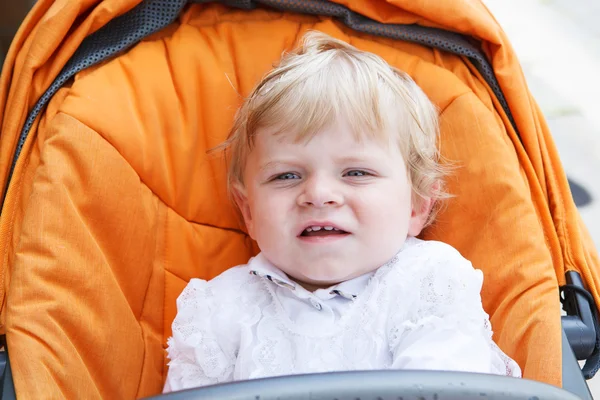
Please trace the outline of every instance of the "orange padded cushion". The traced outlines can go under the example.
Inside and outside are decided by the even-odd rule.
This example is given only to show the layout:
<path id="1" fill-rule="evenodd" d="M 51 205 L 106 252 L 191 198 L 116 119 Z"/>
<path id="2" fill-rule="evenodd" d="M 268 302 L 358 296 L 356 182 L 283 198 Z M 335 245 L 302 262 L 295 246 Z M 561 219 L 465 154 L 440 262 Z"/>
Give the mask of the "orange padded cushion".
<path id="1" fill-rule="evenodd" d="M 485 273 L 483 299 L 495 332 L 495 341 L 523 368 L 525 377 L 560 385 L 560 321 L 557 286 L 551 258 L 520 163 L 520 159 L 484 86 L 459 57 L 412 44 L 357 34 L 329 19 L 278 13 L 264 10 L 236 11 L 213 5 L 190 7 L 179 24 L 147 40 L 110 62 L 79 74 L 48 121 L 35 147 L 40 161 L 30 165 L 31 193 L 24 214 L 7 306 L 7 327 L 12 347 L 30 349 L 27 355 L 11 354 L 16 376 L 35 376 L 35 380 L 17 380 L 17 394 L 30 399 L 45 393 L 60 393 L 73 398 L 131 398 L 160 392 L 166 371 L 163 348 L 176 312 L 175 300 L 190 277 L 210 278 L 230 267 L 244 262 L 259 249 L 245 234 L 226 196 L 224 162 L 219 156 L 206 153 L 225 139 L 237 107 L 256 82 L 307 29 L 318 29 L 382 56 L 391 64 L 408 72 L 442 110 L 442 153 L 459 167 L 448 185 L 455 196 L 425 236 L 450 243 Z"/>

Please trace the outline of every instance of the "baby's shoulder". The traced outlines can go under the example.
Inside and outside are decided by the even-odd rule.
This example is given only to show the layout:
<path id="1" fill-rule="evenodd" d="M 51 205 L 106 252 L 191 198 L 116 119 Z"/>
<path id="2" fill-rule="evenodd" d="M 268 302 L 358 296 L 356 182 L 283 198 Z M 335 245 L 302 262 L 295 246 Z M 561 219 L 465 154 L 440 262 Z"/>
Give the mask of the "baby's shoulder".
<path id="1" fill-rule="evenodd" d="M 403 248 L 396 256 L 393 267 L 390 272 L 390 278 L 402 279 L 403 281 L 407 279 L 412 282 L 425 280 L 429 282 L 436 281 L 459 284 L 464 281 L 481 280 L 482 276 L 481 271 L 474 269 L 470 261 L 463 257 L 459 251 L 450 245 L 439 241 L 427 240 L 422 240 L 415 238 L 408 238 Z"/>
<path id="2" fill-rule="evenodd" d="M 466 260 L 459 251 L 449 244 L 440 241 L 430 240 L 424 240 L 412 237 L 408 237 L 399 255 L 401 257 L 420 259 L 424 261 L 436 261 L 440 260 L 455 261 Z"/>
<path id="3" fill-rule="evenodd" d="M 186 303 L 203 303 L 207 306 L 212 307 L 224 306 L 230 304 L 244 304 L 257 295 L 258 292 L 262 292 L 263 287 L 255 276 L 251 274 L 248 264 L 243 264 L 228 269 L 213 279 L 207 280 L 196 278 L 191 279 L 177 300 L 178 309 Z"/>

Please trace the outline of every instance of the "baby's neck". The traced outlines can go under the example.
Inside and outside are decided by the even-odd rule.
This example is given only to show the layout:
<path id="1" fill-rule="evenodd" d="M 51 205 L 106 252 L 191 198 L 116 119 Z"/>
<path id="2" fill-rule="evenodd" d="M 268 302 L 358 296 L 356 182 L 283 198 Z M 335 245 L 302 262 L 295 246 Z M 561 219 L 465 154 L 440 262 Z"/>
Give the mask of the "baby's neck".
<path id="1" fill-rule="evenodd" d="M 308 283 L 299 281 L 299 280 L 294 279 L 295 283 L 301 286 L 305 289 L 310 292 L 314 292 L 319 289 L 323 289 L 336 285 L 337 283 L 326 284 L 322 284 L 322 285 Z"/>

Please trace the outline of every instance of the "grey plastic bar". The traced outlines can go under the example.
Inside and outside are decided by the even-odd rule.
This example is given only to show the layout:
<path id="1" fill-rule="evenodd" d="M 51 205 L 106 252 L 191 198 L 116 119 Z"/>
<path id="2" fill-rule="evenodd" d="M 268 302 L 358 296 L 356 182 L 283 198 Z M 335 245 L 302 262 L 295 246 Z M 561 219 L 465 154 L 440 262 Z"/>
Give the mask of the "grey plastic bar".
<path id="1" fill-rule="evenodd" d="M 568 391 L 578 396 L 583 400 L 593 400 L 590 390 L 582 373 L 578 362 L 570 346 L 564 330 L 562 333 L 562 381 L 563 389 Z"/>
<path id="2" fill-rule="evenodd" d="M 358 371 L 300 375 L 242 381 L 171 393 L 151 398 L 163 400 L 180 400 L 184 399 L 195 400 L 215 399 L 226 400 L 289 400 L 293 399 L 330 400 L 419 400 L 426 399 L 449 400 L 479 400 L 486 399 L 509 400 L 581 400 L 581 398 L 560 388 L 534 381 L 495 375 L 453 372 L 385 370 L 383 371 Z"/>
<path id="3" fill-rule="evenodd" d="M 595 347 L 597 334 L 593 321 L 591 304 L 582 294 L 578 293 L 569 294 L 565 293 L 566 302 L 563 307 L 568 315 L 562 317 L 562 327 L 577 359 L 584 360 L 590 357 Z M 585 290 L 585 286 L 581 277 L 576 271 L 569 271 L 565 274 L 566 282 L 579 287 Z"/>

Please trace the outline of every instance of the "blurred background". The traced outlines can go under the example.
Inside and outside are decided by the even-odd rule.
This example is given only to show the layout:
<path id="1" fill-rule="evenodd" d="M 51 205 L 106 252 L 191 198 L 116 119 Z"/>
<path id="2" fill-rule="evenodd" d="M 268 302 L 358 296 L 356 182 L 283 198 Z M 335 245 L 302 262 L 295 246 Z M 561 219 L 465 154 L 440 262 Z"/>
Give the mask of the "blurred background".
<path id="1" fill-rule="evenodd" d="M 549 124 L 570 182 L 573 195 L 583 218 L 594 239 L 596 246 L 600 248 L 600 155 L 600 0 L 483 0 L 507 34 L 519 58 L 530 89 L 539 104 Z M 35 0 L 0 0 L 0 59 L 2 63 L 14 34 Z M 594 395 L 600 397 L 600 376 L 589 382 Z"/>
<path id="2" fill-rule="evenodd" d="M 29 10 L 35 2 L 35 0 L 0 0 L 0 61 L 3 63 L 5 55 L 10 45 L 13 36 Z"/>

